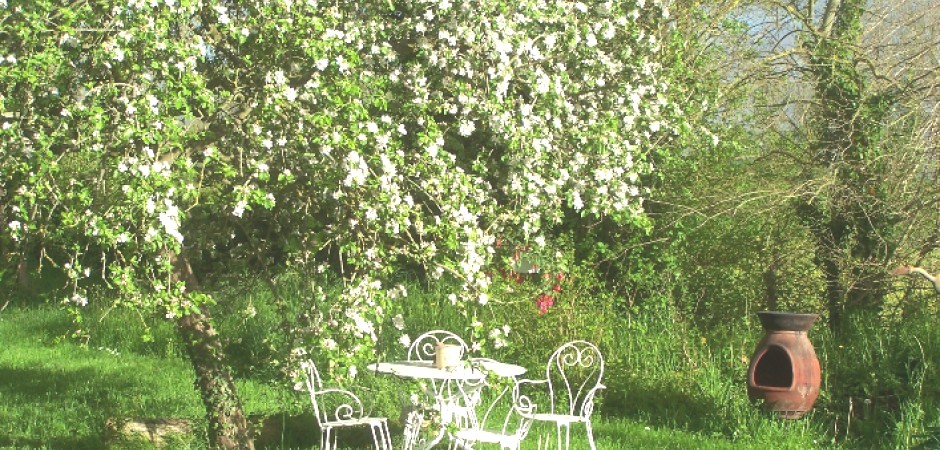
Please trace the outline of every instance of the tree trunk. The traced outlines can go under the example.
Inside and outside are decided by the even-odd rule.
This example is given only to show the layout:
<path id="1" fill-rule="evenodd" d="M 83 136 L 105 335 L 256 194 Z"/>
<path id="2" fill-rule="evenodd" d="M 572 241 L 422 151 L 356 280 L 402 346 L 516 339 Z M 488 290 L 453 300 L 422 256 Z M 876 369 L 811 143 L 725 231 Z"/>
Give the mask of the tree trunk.
<path id="1" fill-rule="evenodd" d="M 888 273 L 886 266 L 894 250 L 895 245 L 893 241 L 896 220 L 889 214 L 874 214 L 864 215 L 860 213 L 861 218 L 857 220 L 859 224 L 853 255 L 859 262 L 852 273 L 855 280 L 855 287 L 850 292 L 847 302 L 853 309 L 863 313 L 878 314 L 882 311 L 888 291 Z M 875 195 L 871 195 L 872 202 L 884 200 Z"/>
<path id="2" fill-rule="evenodd" d="M 847 237 L 848 224 L 836 213 L 828 212 L 823 210 L 824 206 L 814 202 L 799 201 L 796 206 L 797 216 L 808 228 L 814 241 L 814 263 L 821 272 L 825 286 L 825 305 L 828 315 L 828 324 L 831 330 L 840 329 L 842 322 L 846 289 L 842 277 L 839 249 L 843 246 Z"/>
<path id="3" fill-rule="evenodd" d="M 20 256 L 16 265 L 16 274 L 17 286 L 22 292 L 31 293 L 32 283 L 31 285 L 30 279 L 27 260 L 25 256 Z"/>
<path id="4" fill-rule="evenodd" d="M 828 325 L 831 330 L 837 330 L 842 326 L 844 288 L 843 288 L 839 266 L 837 261 L 831 258 L 825 258 L 818 264 L 822 270 L 825 283 L 825 293 L 826 305 L 828 316 Z"/>
<path id="5" fill-rule="evenodd" d="M 762 276 L 765 292 L 765 300 L 767 310 L 776 311 L 779 307 L 779 284 L 777 272 L 779 266 L 780 256 L 776 250 L 771 252 L 771 261 L 767 266 Z"/>
<path id="6" fill-rule="evenodd" d="M 206 407 L 210 441 L 212 448 L 231 450 L 254 450 L 250 428 L 242 407 L 230 370 L 225 361 L 222 343 L 207 314 L 203 309 L 181 317 L 176 324 L 196 374 L 196 386 Z M 176 276 L 185 281 L 188 290 L 198 289 L 198 283 L 187 260 L 181 255 L 176 255 Z"/>
<path id="7" fill-rule="evenodd" d="M 844 317 L 857 313 L 878 313 L 883 305 L 886 292 L 886 264 L 891 253 L 894 226 L 898 220 L 888 201 L 886 172 L 881 144 L 885 120 L 894 102 L 892 95 L 872 92 L 856 56 L 857 46 L 862 40 L 862 18 L 867 3 L 863 0 L 831 0 L 826 5 L 825 24 L 816 42 L 812 42 L 810 72 L 815 84 L 815 95 L 818 105 L 814 112 L 815 129 L 811 141 L 819 169 L 834 176 L 820 199 L 816 197 L 822 192 L 815 192 L 810 200 L 798 206 L 798 215 L 810 227 L 816 242 L 816 262 L 826 281 L 826 297 L 830 328 L 839 329 Z"/>
<path id="8" fill-rule="evenodd" d="M 776 270 L 772 267 L 768 267 L 763 274 L 763 278 L 765 290 L 766 304 L 767 309 L 773 311 L 778 310 L 779 296 L 778 292 Z"/>

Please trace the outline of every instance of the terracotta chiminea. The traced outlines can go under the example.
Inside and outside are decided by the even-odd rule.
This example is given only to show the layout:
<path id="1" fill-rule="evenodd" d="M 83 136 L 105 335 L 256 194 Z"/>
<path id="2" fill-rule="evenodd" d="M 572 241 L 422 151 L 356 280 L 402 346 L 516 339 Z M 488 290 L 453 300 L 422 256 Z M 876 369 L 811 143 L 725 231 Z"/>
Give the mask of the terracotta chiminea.
<path id="1" fill-rule="evenodd" d="M 773 311 L 757 312 L 766 333 L 753 354 L 748 372 L 748 396 L 752 401 L 763 400 L 763 408 L 777 413 L 778 418 L 791 419 L 798 419 L 810 410 L 818 397 L 821 380 L 821 369 L 814 349 L 806 334 L 817 318 L 819 314 L 804 314 Z"/>

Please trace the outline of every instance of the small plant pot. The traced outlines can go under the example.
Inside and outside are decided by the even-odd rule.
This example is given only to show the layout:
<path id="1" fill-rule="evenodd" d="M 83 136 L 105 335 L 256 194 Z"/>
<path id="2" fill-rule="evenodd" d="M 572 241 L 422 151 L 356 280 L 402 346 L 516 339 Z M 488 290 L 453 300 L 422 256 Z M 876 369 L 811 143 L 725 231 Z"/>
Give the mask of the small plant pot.
<path id="1" fill-rule="evenodd" d="M 435 349 L 434 367 L 440 369 L 448 369 L 456 367 L 460 364 L 463 354 L 463 348 L 457 345 L 438 343 Z"/>
<path id="2" fill-rule="evenodd" d="M 821 368 L 813 346 L 808 337 L 807 332 L 818 317 L 818 314 L 803 314 L 772 311 L 757 312 L 765 332 L 763 339 L 759 342 L 751 359 L 748 374 L 748 396 L 753 401 L 762 403 L 763 408 L 776 413 L 777 417 L 785 419 L 798 419 L 811 409 L 818 397 L 821 380 Z"/>

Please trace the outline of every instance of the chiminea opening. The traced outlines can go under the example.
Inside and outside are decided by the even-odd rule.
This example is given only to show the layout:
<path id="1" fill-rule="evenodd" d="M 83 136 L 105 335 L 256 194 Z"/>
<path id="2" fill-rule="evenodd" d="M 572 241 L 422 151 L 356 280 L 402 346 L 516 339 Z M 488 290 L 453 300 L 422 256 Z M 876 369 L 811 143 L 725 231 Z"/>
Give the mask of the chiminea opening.
<path id="1" fill-rule="evenodd" d="M 771 345 L 767 349 L 759 358 L 754 371 L 754 382 L 758 386 L 788 388 L 792 386 L 794 376 L 792 362 L 786 350 L 779 346 Z"/>

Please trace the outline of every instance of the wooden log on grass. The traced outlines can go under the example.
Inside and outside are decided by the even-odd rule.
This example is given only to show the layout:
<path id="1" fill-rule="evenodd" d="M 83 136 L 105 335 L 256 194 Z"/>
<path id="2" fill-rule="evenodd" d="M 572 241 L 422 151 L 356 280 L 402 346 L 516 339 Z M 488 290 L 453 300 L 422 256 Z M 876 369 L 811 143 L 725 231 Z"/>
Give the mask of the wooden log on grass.
<path id="1" fill-rule="evenodd" d="M 193 426 L 191 420 L 170 418 L 160 419 L 149 419 L 126 418 L 122 419 L 109 419 L 104 423 L 108 442 L 147 442 L 161 448 L 174 441 L 173 438 L 186 439 L 192 436 Z"/>

